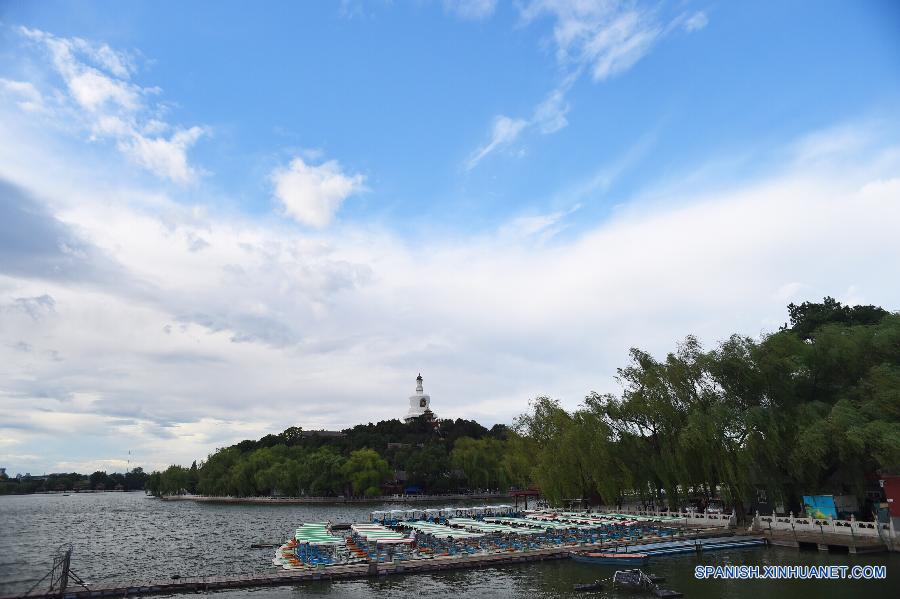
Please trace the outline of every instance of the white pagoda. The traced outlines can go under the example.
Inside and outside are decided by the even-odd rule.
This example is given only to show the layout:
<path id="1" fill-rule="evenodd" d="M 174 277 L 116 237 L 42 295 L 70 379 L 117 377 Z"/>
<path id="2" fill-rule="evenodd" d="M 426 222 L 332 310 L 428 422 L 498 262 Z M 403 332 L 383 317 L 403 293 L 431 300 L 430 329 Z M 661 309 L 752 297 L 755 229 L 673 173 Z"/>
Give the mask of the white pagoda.
<path id="1" fill-rule="evenodd" d="M 420 373 L 417 377 L 416 393 L 409 397 L 409 409 L 407 414 L 404 419 L 407 422 L 419 417 L 427 415 L 433 419 L 433 414 L 430 409 L 430 395 L 424 394 L 423 385 L 423 378 Z"/>

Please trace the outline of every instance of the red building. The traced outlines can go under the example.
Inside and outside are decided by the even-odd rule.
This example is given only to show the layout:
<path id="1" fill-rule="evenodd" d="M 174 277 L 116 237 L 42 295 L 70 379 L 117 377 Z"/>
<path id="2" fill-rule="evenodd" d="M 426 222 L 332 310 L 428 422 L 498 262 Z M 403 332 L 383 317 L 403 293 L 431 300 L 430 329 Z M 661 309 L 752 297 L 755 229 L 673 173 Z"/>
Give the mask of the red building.
<path id="1" fill-rule="evenodd" d="M 889 505 L 889 510 L 891 518 L 900 518 L 900 475 L 881 475 L 881 484 L 887 501 Z"/>

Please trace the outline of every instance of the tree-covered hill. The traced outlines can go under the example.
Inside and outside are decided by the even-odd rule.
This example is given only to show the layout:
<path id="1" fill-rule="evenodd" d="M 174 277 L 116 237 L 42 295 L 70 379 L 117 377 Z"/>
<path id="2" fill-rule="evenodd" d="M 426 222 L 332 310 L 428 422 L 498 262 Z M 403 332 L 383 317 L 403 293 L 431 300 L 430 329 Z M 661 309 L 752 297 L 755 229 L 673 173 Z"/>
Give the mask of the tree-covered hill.
<path id="1" fill-rule="evenodd" d="M 460 419 L 431 421 L 421 418 L 408 423 L 392 420 L 353 426 L 337 434 L 327 431 L 304 431 L 300 426 L 291 426 L 278 435 L 270 434 L 256 441 L 246 440 L 213 453 L 203 463 L 187 468 L 173 465 L 165 471 L 152 473 L 147 490 L 156 494 L 191 492 L 224 496 L 289 495 L 293 496 L 380 495 L 384 492 L 401 492 L 408 491 L 438 493 L 480 488 L 504 488 L 511 484 L 528 482 L 527 472 L 518 472 L 506 465 L 507 438 L 512 433 L 505 425 L 497 425 L 489 430 L 474 421 Z"/>

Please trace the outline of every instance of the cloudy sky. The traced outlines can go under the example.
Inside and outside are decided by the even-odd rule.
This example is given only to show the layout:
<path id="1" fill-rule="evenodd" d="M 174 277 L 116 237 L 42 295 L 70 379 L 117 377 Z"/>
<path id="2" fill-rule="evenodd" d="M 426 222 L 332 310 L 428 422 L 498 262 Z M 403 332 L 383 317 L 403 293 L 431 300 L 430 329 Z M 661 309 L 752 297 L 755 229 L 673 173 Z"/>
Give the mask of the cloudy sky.
<path id="1" fill-rule="evenodd" d="M 691 332 L 710 346 L 734 332 L 757 336 L 785 322 L 785 304 L 824 296 L 900 309 L 900 11 L 894 2 L 699 2 L 633 2 L 570 0 L 268 3 L 266 13 L 233 2 L 0 2 L 0 465 L 14 472 L 123 470 L 127 459 L 148 469 L 202 458 L 217 447 L 288 427 L 332 428 L 402 416 L 419 371 L 438 415 L 508 423 L 538 394 L 552 395 L 574 408 L 588 391 L 616 391 L 615 372 L 633 345 L 661 355 Z"/>

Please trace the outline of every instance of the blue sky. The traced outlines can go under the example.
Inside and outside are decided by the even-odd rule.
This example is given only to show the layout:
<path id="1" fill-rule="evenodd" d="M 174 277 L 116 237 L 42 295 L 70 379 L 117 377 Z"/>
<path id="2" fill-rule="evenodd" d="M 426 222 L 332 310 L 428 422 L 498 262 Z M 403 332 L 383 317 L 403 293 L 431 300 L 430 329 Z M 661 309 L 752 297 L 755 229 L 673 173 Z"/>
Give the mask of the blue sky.
<path id="1" fill-rule="evenodd" d="M 494 226 L 510 214 L 571 207 L 556 194 L 562 183 L 587 178 L 640 145 L 639 154 L 609 189 L 582 199 L 584 219 L 602 219 L 610 204 L 637 191 L 646 179 L 677 174 L 716 154 L 764 148 L 866 111 L 887 111 L 897 102 L 900 41 L 892 33 L 900 23 L 900 12 L 893 3 L 826 2 L 813 11 L 807 3 L 635 4 L 655 26 L 669 28 L 676 19 L 704 14 L 708 25 L 691 32 L 678 27 L 660 36 L 627 71 L 598 82 L 582 74 L 565 95 L 567 126 L 547 136 L 529 130 L 470 170 L 464 168 L 469 155 L 488 140 L 491 122 L 498 114 L 524 120 L 579 64 L 558 60 L 552 31 L 559 21 L 546 12 L 525 20 L 520 9 L 503 3 L 482 19 L 460 19 L 439 2 L 377 3 L 339 6 L 333 3 L 294 3 L 260 15 L 242 3 L 86 3 L 7 3 L 3 22 L 44 30 L 58 36 L 91 39 L 137 55 L 135 81 L 159 88 L 173 124 L 208 126 L 210 134 L 190 148 L 191 159 L 210 174 L 202 180 L 213 198 L 226 196 L 246 211 L 265 212 L 272 209 L 265 174 L 299 149 L 313 149 L 368 178 L 370 191 L 346 205 L 340 216 L 347 220 L 379 218 L 390 224 L 417 217 L 449 219 L 459 226 Z M 15 28 L 5 27 L 8 52 L 19 54 Z M 25 65 L 13 60 L 6 73 L 16 75 Z"/>
<path id="2" fill-rule="evenodd" d="M 416 373 L 422 370 L 438 414 L 507 423 L 537 394 L 551 394 L 574 407 L 589 390 L 615 391 L 614 374 L 632 345 L 663 353 L 689 332 L 711 344 L 732 332 L 756 335 L 783 322 L 785 303 L 829 295 L 897 308 L 900 288 L 872 266 L 896 259 L 898 133 L 896 115 L 900 97 L 900 10 L 894 2 L 596 2 L 571 0 L 271 3 L 262 10 L 242 2 L 0 2 L 0 173 L 3 213 L 0 278 L 0 404 L 13 415 L 0 432 L 0 461 L 12 470 L 117 469 L 126 444 L 150 466 L 202 457 L 216 446 L 290 426 L 339 427 L 400 415 Z M 81 435 L 82 426 L 105 430 L 102 442 Z"/>

